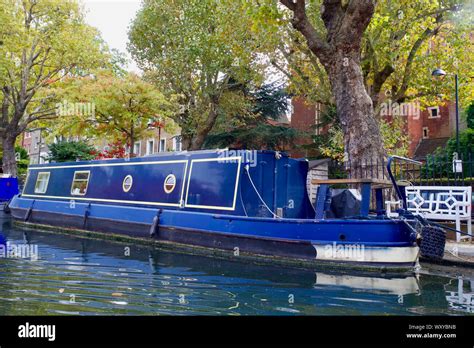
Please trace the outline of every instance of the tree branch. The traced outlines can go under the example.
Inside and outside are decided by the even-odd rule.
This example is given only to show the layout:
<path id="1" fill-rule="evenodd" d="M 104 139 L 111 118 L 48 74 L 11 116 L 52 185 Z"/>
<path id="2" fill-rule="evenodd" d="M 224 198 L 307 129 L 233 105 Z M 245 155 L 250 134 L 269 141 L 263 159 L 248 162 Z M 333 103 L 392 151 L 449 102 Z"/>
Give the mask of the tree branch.
<path id="1" fill-rule="evenodd" d="M 304 36 L 311 51 L 322 61 L 328 63 L 330 51 L 328 43 L 323 40 L 323 39 L 310 22 L 307 16 L 305 7 L 306 3 L 305 0 L 280 0 L 281 3 L 293 12 L 293 17 L 291 21 L 293 27 L 297 30 Z"/>

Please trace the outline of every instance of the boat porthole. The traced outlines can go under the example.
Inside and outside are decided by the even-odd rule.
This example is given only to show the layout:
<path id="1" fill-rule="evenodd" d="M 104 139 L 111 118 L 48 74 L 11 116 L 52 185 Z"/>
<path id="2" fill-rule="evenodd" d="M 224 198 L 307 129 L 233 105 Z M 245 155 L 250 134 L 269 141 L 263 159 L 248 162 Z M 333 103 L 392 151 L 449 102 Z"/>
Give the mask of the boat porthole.
<path id="1" fill-rule="evenodd" d="M 129 192 L 131 189 L 133 185 L 133 177 L 130 175 L 128 175 L 124 178 L 123 183 L 123 191 L 125 192 Z"/>
<path id="2" fill-rule="evenodd" d="M 347 238 L 346 237 L 344 234 L 340 234 L 339 237 L 340 240 L 343 241 Z"/>
<path id="3" fill-rule="evenodd" d="M 164 191 L 169 194 L 170 193 L 173 191 L 176 185 L 176 178 L 174 174 L 170 174 L 165 178 L 164 183 Z"/>

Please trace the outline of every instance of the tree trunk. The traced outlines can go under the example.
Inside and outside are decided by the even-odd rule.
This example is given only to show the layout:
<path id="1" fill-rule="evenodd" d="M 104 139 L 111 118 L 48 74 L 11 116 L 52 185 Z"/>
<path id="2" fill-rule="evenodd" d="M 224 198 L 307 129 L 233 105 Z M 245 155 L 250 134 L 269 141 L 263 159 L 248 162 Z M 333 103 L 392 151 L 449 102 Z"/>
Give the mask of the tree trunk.
<path id="1" fill-rule="evenodd" d="M 3 153 L 3 164 L 2 168 L 4 174 L 10 174 L 14 177 L 17 177 L 18 173 L 17 171 L 17 167 L 15 149 L 15 141 L 16 137 L 10 134 L 6 134 L 2 139 Z"/>
<path id="2" fill-rule="evenodd" d="M 354 52 L 349 56 L 340 52 L 336 52 L 332 61 L 333 64 L 326 67 L 330 80 L 333 94 L 336 100 L 337 112 L 344 134 L 345 156 L 352 167 L 365 167 L 383 158 L 384 154 L 384 150 L 378 124 L 374 114 L 374 110 L 371 98 L 365 89 L 363 75 L 360 64 L 358 52 Z M 362 176 L 354 171 L 352 174 L 358 176 Z"/>
<path id="3" fill-rule="evenodd" d="M 182 133 L 181 136 L 182 149 L 188 151 L 190 151 L 191 150 L 192 136 Z"/>
<path id="4" fill-rule="evenodd" d="M 214 126 L 216 122 L 218 115 L 218 97 L 211 97 L 212 101 L 210 105 L 210 110 L 207 119 L 203 126 L 199 128 L 197 132 L 194 136 L 191 142 L 190 146 L 190 150 L 200 150 L 205 142 L 207 136 Z"/>
<path id="5" fill-rule="evenodd" d="M 384 150 L 379 128 L 374 113 L 372 101 L 365 87 L 361 63 L 360 52 L 362 37 L 375 11 L 375 0 L 353 0 L 344 2 L 340 0 L 322 0 L 321 17 L 326 28 L 326 33 L 322 36 L 311 23 L 306 13 L 307 0 L 280 0 L 281 3 L 293 12 L 292 24 L 306 39 L 308 47 L 324 66 L 330 80 L 332 91 L 336 101 L 337 112 L 344 134 L 345 156 L 350 166 L 352 176 L 379 175 L 381 170 L 374 171 L 373 165 L 384 156 Z M 354 167 L 365 169 L 354 171 Z"/>

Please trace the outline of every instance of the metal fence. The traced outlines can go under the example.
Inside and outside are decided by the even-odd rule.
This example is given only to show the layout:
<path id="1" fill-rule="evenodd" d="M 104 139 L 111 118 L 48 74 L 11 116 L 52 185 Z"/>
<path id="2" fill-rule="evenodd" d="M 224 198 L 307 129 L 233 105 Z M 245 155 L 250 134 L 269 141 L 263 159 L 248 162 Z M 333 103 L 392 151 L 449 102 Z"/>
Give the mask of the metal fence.
<path id="1" fill-rule="evenodd" d="M 459 156 L 460 162 L 453 162 L 453 154 L 442 154 L 432 155 L 421 161 L 422 165 L 398 161 L 394 161 L 392 165 L 392 170 L 397 180 L 406 181 L 418 186 L 474 186 L 474 153 L 470 153 Z M 345 178 L 362 178 L 383 179 L 388 180 L 387 163 L 386 159 L 366 161 L 357 163 L 349 161 L 343 163 L 335 161 L 330 162 L 328 168 L 328 177 L 332 179 Z"/>

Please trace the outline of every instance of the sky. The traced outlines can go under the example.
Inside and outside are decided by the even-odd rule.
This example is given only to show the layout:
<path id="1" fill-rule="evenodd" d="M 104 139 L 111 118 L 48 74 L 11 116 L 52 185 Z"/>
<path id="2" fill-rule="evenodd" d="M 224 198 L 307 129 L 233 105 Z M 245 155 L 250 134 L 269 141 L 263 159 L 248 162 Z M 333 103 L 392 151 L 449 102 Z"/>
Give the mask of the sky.
<path id="1" fill-rule="evenodd" d="M 128 70 L 136 72 L 141 72 L 128 53 L 126 48 L 128 40 L 128 28 L 136 13 L 140 7 L 140 0 L 82 0 L 86 11 L 86 23 L 95 27 L 101 32 L 103 38 L 110 48 L 115 48 L 127 54 L 130 60 Z"/>

